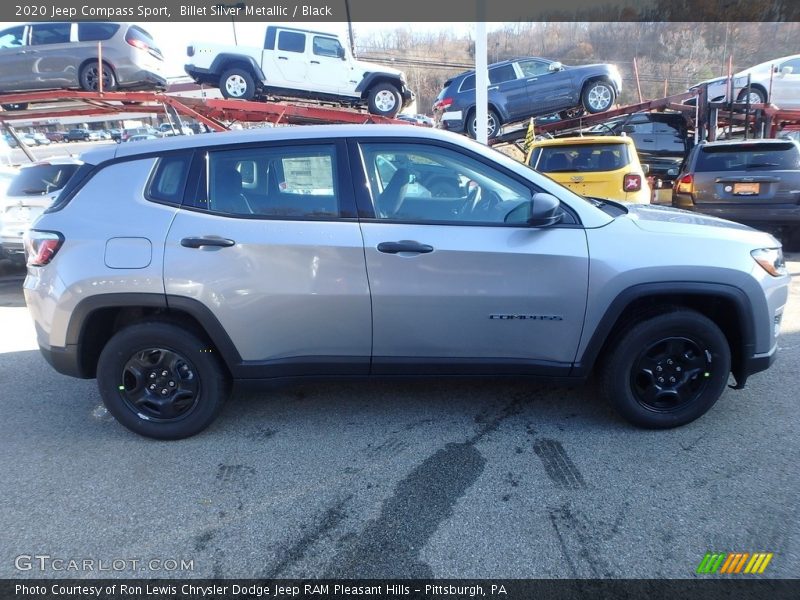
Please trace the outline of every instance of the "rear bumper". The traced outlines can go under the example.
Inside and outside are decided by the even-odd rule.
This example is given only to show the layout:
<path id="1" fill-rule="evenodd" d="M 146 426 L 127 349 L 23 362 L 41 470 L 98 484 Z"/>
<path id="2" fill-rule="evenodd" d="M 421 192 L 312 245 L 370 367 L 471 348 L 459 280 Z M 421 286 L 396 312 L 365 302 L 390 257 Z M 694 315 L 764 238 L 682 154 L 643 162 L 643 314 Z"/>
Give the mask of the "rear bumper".
<path id="1" fill-rule="evenodd" d="M 119 89 L 138 90 L 149 90 L 153 89 L 160 90 L 165 90 L 167 86 L 167 81 L 165 77 L 151 71 L 142 69 L 143 70 L 130 70 L 119 74 L 120 79 L 119 84 Z"/>
<path id="2" fill-rule="evenodd" d="M 458 133 L 463 133 L 465 130 L 465 111 L 459 110 L 449 110 L 447 111 L 437 111 L 434 113 L 434 117 L 436 125 L 439 128 Z"/>

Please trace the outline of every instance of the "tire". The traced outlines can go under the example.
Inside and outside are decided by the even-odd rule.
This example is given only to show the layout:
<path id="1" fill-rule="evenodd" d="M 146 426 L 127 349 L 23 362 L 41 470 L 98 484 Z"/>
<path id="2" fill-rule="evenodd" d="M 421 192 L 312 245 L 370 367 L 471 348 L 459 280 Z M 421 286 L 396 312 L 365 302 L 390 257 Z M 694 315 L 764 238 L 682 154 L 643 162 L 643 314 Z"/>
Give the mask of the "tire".
<path id="1" fill-rule="evenodd" d="M 501 124 L 500 119 L 495 110 L 489 108 L 487 117 L 488 127 L 488 139 L 493 139 L 499 132 Z M 476 135 L 477 119 L 475 109 L 469 113 L 467 121 L 467 134 L 474 139 L 477 139 Z"/>
<path id="2" fill-rule="evenodd" d="M 590 113 L 594 114 L 607 111 L 614 104 L 615 98 L 615 93 L 613 87 L 607 81 L 599 80 L 587 84 L 583 91 L 581 98 L 583 107 Z"/>
<path id="3" fill-rule="evenodd" d="M 585 113 L 585 109 L 581 106 L 570 109 L 562 111 L 558 113 L 560 120 L 566 120 L 576 118 L 581 116 Z"/>
<path id="4" fill-rule="evenodd" d="M 15 103 L 11 104 L 1 104 L 3 110 L 8 111 L 26 110 L 30 104 L 27 103 Z"/>
<path id="5" fill-rule="evenodd" d="M 402 109 L 402 98 L 400 92 L 394 84 L 384 82 L 376 85 L 369 91 L 368 100 L 368 110 L 370 114 L 388 117 L 393 117 Z"/>
<path id="6" fill-rule="evenodd" d="M 98 91 L 99 73 L 97 61 L 91 61 L 82 67 L 79 76 L 79 82 L 82 89 L 86 91 Z M 117 80 L 114 73 L 110 66 L 102 62 L 103 91 L 112 91 L 116 89 Z"/>
<path id="7" fill-rule="evenodd" d="M 219 414 L 230 391 L 229 379 L 224 368 L 207 343 L 193 333 L 174 324 L 161 322 L 143 322 L 125 328 L 114 335 L 102 350 L 97 367 L 97 380 L 101 396 L 108 411 L 124 426 L 134 432 L 147 437 L 168 440 L 181 439 L 195 435 L 210 425 Z"/>
<path id="8" fill-rule="evenodd" d="M 254 79 L 249 71 L 239 68 L 233 68 L 225 71 L 220 78 L 219 88 L 224 98 L 228 99 L 232 98 L 234 99 L 251 100 L 255 97 L 256 91 L 256 87 Z"/>
<path id="9" fill-rule="evenodd" d="M 762 89 L 755 87 L 751 87 L 750 92 L 750 104 L 764 104 L 766 101 L 766 93 Z M 743 88 L 740 92 L 737 98 L 737 102 L 744 103 L 747 101 L 747 90 Z"/>
<path id="10" fill-rule="evenodd" d="M 714 405 L 725 389 L 731 366 L 731 353 L 726 337 L 715 323 L 706 317 L 692 310 L 677 309 L 672 311 L 647 318 L 635 324 L 618 338 L 602 370 L 600 381 L 602 394 L 626 420 L 641 427 L 653 429 L 664 429 L 684 425 L 703 415 Z"/>

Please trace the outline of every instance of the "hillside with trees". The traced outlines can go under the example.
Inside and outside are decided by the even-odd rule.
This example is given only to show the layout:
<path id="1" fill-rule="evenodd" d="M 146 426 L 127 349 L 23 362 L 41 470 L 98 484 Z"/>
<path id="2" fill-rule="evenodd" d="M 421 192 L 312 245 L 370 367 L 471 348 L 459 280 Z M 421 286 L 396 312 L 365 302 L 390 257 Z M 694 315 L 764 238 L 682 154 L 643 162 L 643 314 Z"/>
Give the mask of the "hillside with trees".
<path id="1" fill-rule="evenodd" d="M 508 23 L 488 34 L 489 63 L 522 56 L 538 56 L 571 64 L 610 63 L 618 65 L 623 77 L 622 103 L 636 102 L 638 97 L 634 75 L 634 58 L 638 68 L 643 98 L 658 98 L 685 90 L 691 85 L 705 79 L 727 74 L 729 56 L 733 58 L 734 72 L 768 60 L 800 52 L 800 23 L 773 23 L 751 22 L 724 23 L 706 22 L 559 22 L 537 23 Z M 410 25 L 387 33 L 356 37 L 356 49 L 360 57 L 396 65 L 406 72 L 411 86 L 417 93 L 419 112 L 430 114 L 432 104 L 447 78 L 474 67 L 474 40 L 469 36 L 445 32 L 415 32 Z"/>

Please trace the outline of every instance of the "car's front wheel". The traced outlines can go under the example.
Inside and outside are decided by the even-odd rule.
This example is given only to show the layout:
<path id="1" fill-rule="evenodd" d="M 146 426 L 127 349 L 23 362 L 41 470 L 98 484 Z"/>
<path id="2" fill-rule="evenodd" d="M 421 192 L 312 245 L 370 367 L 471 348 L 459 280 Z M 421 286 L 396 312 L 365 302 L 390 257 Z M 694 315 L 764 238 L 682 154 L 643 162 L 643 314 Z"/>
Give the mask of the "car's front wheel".
<path id="1" fill-rule="evenodd" d="M 238 68 L 234 68 L 228 70 L 221 75 L 219 87 L 224 98 L 232 98 L 237 99 L 250 100 L 254 98 L 256 93 L 256 87 L 255 82 L 252 76 L 248 71 Z"/>
<path id="2" fill-rule="evenodd" d="M 103 91 L 112 91 L 116 89 L 116 79 L 113 71 L 109 65 L 102 63 L 102 67 L 99 67 L 97 61 L 93 61 L 84 65 L 79 74 L 79 80 L 81 88 L 86 91 L 99 91 L 101 78 Z"/>
<path id="3" fill-rule="evenodd" d="M 370 90 L 368 100 L 368 109 L 369 113 L 381 116 L 390 117 L 394 117 L 401 109 L 402 98 L 400 92 L 395 85 L 388 83 L 380 83 Z"/>
<path id="4" fill-rule="evenodd" d="M 751 87 L 749 94 L 746 88 L 738 94 L 737 102 L 744 103 L 748 102 L 749 98 L 749 104 L 764 104 L 766 101 L 766 93 L 759 88 Z"/>
<path id="5" fill-rule="evenodd" d="M 102 399 L 107 409 L 122 425 L 143 436 L 160 439 L 179 439 L 192 436 L 205 429 L 218 415 L 229 393 L 229 381 L 226 371 L 209 345 L 192 332 L 173 324 L 161 322 L 144 322 L 124 328 L 113 336 L 101 352 L 97 368 L 97 380 Z"/>
<path id="6" fill-rule="evenodd" d="M 603 395 L 628 421 L 642 427 L 657 429 L 676 427 L 691 422 L 705 413 L 714 405 L 725 389 L 731 367 L 731 353 L 726 337 L 715 323 L 703 315 L 691 310 L 677 309 L 639 321 L 618 338 L 603 368 L 600 380 Z"/>
<path id="7" fill-rule="evenodd" d="M 606 81 L 594 81 L 587 85 L 584 89 L 582 96 L 582 104 L 589 113 L 598 113 L 607 111 L 613 105 L 615 98 L 615 93 L 611 84 Z"/>
<path id="8" fill-rule="evenodd" d="M 496 112 L 492 109 L 489 108 L 487 118 L 487 131 L 488 139 L 493 139 L 498 135 L 500 128 L 500 119 Z M 477 118 L 476 111 L 474 110 L 470 112 L 467 122 L 467 129 L 468 135 L 474 139 L 477 139 Z"/>

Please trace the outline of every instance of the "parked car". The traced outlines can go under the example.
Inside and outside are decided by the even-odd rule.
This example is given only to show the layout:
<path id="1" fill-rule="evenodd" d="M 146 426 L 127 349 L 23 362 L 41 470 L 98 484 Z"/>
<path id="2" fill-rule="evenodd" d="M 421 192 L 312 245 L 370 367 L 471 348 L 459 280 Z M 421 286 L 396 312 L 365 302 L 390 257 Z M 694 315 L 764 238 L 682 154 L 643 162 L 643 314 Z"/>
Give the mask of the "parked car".
<path id="1" fill-rule="evenodd" d="M 193 42 L 187 49 L 189 63 L 185 65 L 185 71 L 196 83 L 218 87 L 225 98 L 250 100 L 263 95 L 329 101 L 367 107 L 370 113 L 385 116 L 393 116 L 413 101 L 414 94 L 408 87 L 404 73 L 393 68 L 356 60 L 336 34 L 271 25 L 267 28 L 263 47 L 231 46 L 204 42 Z"/>
<path id="2" fill-rule="evenodd" d="M 26 237 L 28 274 L 23 287 L 43 355 L 60 373 L 96 380 L 106 408 L 121 424 L 142 435 L 168 439 L 187 437 L 205 429 L 221 411 L 232 380 L 314 376 L 459 375 L 536 375 L 581 382 L 598 366 L 602 393 L 631 423 L 663 429 L 688 423 L 708 411 L 726 389 L 731 371 L 739 389 L 751 374 L 768 368 L 777 354 L 779 326 L 790 284 L 779 243 L 772 236 L 741 225 L 666 208 L 587 200 L 497 151 L 438 130 L 375 124 L 273 128 L 171 138 L 97 149 L 83 155 L 86 162 Z M 435 196 L 413 182 L 409 168 L 386 169 L 386 164 L 431 164 L 456 174 L 467 195 Z"/>
<path id="3" fill-rule="evenodd" d="M 399 120 L 405 121 L 419 126 L 434 127 L 435 123 L 433 119 L 425 115 L 419 114 L 398 114 L 395 118 Z"/>
<path id="4" fill-rule="evenodd" d="M 558 113 L 565 118 L 579 115 L 584 109 L 592 114 L 606 111 L 612 107 L 621 90 L 621 77 L 615 65 L 602 64 L 568 67 L 559 62 L 538 58 L 522 58 L 489 65 L 488 75 L 488 99 L 489 105 L 488 132 L 490 138 L 495 137 L 503 124 Z M 476 96 L 475 92 L 476 80 L 474 71 L 467 71 L 446 81 L 433 106 L 435 118 L 442 128 L 457 132 L 465 132 L 474 138 L 476 123 L 475 112 Z"/>
<path id="5" fill-rule="evenodd" d="M 159 133 L 157 129 L 149 126 L 144 127 L 126 128 L 121 131 L 120 140 L 124 142 L 129 140 L 129 138 L 139 135 L 146 135 L 155 137 L 159 137 Z"/>
<path id="6" fill-rule="evenodd" d="M 88 142 L 89 141 L 101 141 L 104 139 L 103 136 L 102 131 L 96 130 L 89 130 Z"/>
<path id="7" fill-rule="evenodd" d="M 733 98 L 738 102 L 745 102 L 748 95 L 747 91 L 748 75 L 750 78 L 750 86 L 749 100 L 750 104 L 761 104 L 767 101 L 783 109 L 800 109 L 800 53 L 789 56 L 773 59 L 735 73 L 733 77 Z M 727 101 L 730 84 L 727 77 L 718 77 L 695 85 L 689 90 L 696 91 L 700 86 L 708 85 L 708 99 L 714 101 Z"/>
<path id="8" fill-rule="evenodd" d="M 0 32 L 0 92 L 18 92 L 47 89 L 78 88 L 90 91 L 98 90 L 101 77 L 104 90 L 127 89 L 159 89 L 165 87 L 166 81 L 161 72 L 163 56 L 148 32 L 137 25 L 111 22 L 38 22 L 15 25 Z M 98 64 L 98 42 L 102 42 L 102 68 Z"/>
<path id="9" fill-rule="evenodd" d="M 534 141 L 527 158 L 527 164 L 531 167 L 581 195 L 590 197 L 645 204 L 650 202 L 651 192 L 645 177 L 645 171 L 640 164 L 634 143 L 630 137 L 606 136 L 584 136 Z"/>
<path id="10" fill-rule="evenodd" d="M 38 132 L 31 134 L 32 139 L 35 140 L 36 145 L 42 145 L 46 146 L 51 144 L 51 141 L 44 133 Z"/>
<path id="11" fill-rule="evenodd" d="M 114 128 L 109 130 L 110 135 L 111 139 L 118 142 L 121 141 L 122 130 Z"/>
<path id="12" fill-rule="evenodd" d="M 50 132 L 45 132 L 45 136 L 52 142 L 56 142 L 56 143 L 65 141 L 66 132 L 60 131 L 52 131 Z"/>
<path id="13" fill-rule="evenodd" d="M 154 135 L 148 134 L 137 134 L 128 137 L 125 141 L 128 142 L 138 142 L 148 140 L 155 140 L 160 138 Z"/>
<path id="14" fill-rule="evenodd" d="M 14 167 L 0 164 L 0 207 L 5 203 L 6 192 L 11 182 L 20 170 L 16 167 Z M 0 259 L 5 255 L 2 248 L 2 243 L 0 240 Z M 0 212 L 0 229 L 2 229 L 2 212 Z M 0 140 L 0 144 L 4 141 Z"/>
<path id="15" fill-rule="evenodd" d="M 5 194 L 0 197 L 0 244 L 4 256 L 18 263 L 24 263 L 23 236 L 33 222 L 53 201 L 82 163 L 78 159 L 66 158 L 54 158 L 46 161 L 23 165 L 9 184 Z"/>
<path id="16" fill-rule="evenodd" d="M 81 128 L 76 128 L 68 131 L 66 135 L 66 142 L 85 141 L 89 141 L 91 136 L 91 132 L 87 129 Z"/>
<path id="17" fill-rule="evenodd" d="M 793 140 L 778 140 L 759 139 L 744 141 L 739 140 L 701 143 L 692 150 L 681 169 L 673 190 L 672 203 L 674 207 L 732 220 L 775 232 L 787 239 L 792 246 L 800 241 L 800 146 Z"/>
<path id="18" fill-rule="evenodd" d="M 159 135 L 166 137 L 177 135 L 194 135 L 194 131 L 190 127 L 185 125 L 181 127 L 167 123 L 162 123 L 158 129 Z"/>

